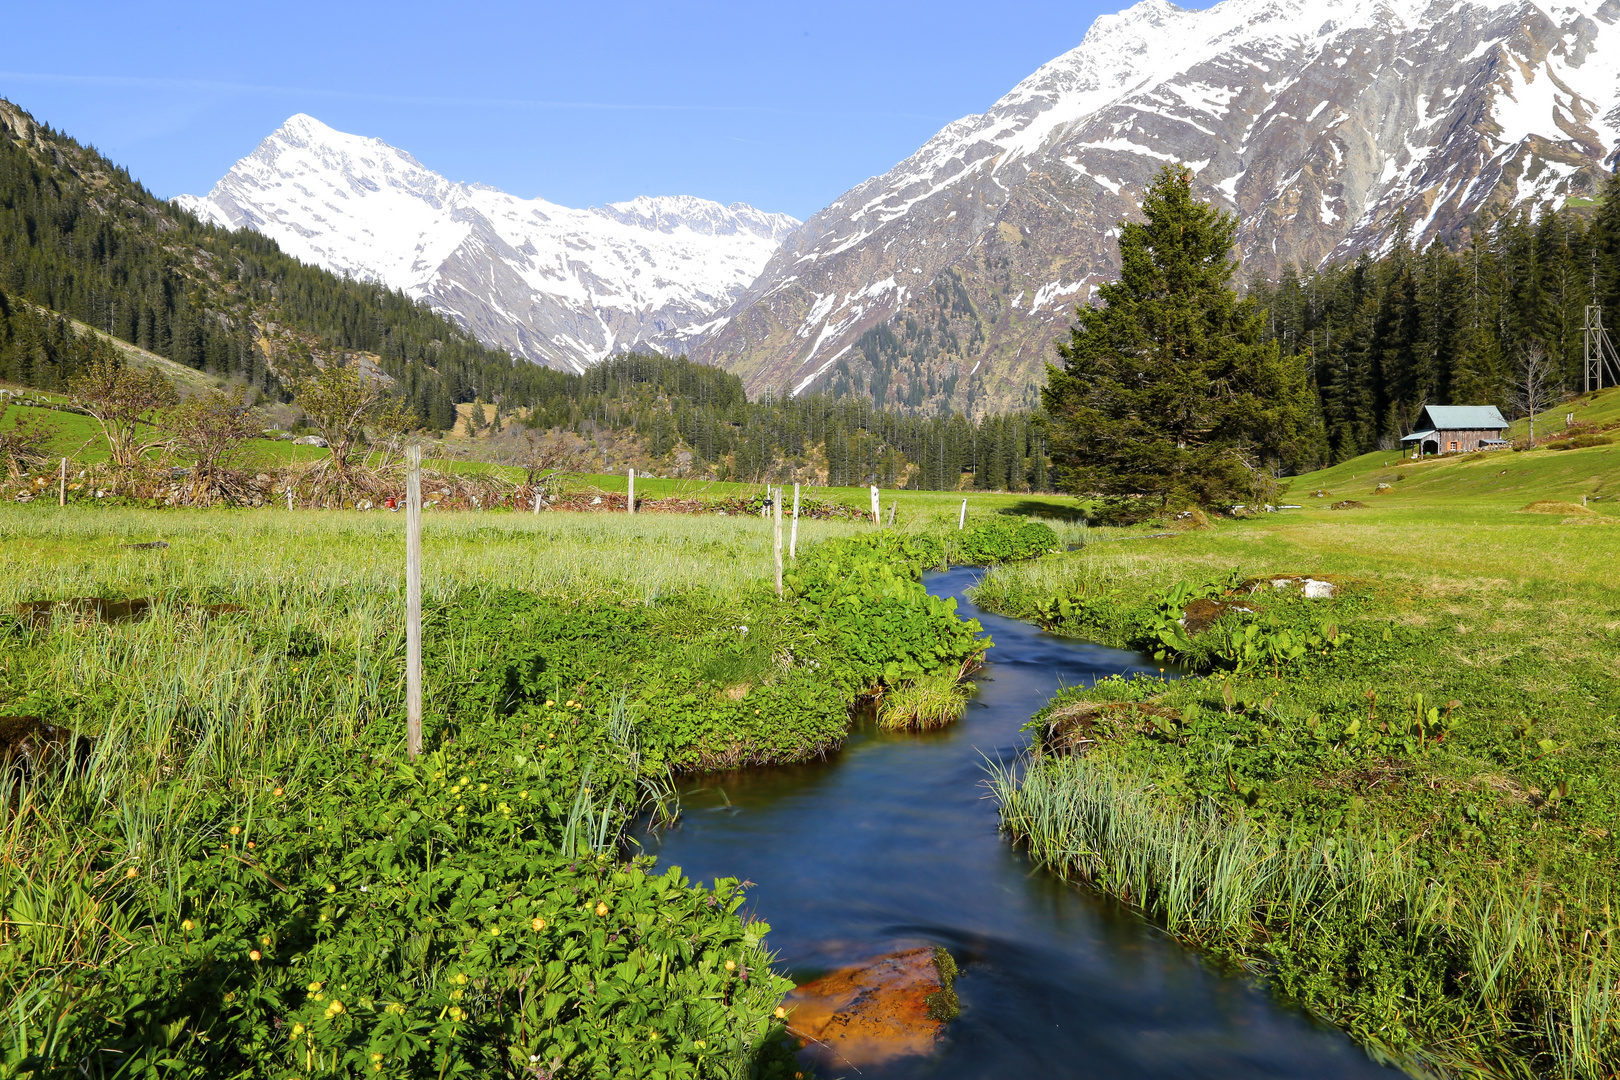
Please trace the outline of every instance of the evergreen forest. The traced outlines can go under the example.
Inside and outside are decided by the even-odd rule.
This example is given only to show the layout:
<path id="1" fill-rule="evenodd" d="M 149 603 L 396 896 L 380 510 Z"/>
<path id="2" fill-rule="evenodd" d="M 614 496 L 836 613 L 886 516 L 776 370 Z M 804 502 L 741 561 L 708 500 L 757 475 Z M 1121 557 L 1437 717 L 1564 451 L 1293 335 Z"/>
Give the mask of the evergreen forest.
<path id="1" fill-rule="evenodd" d="M 737 376 L 680 359 L 630 353 L 580 375 L 552 370 L 483 346 L 449 320 L 400 292 L 301 264 L 257 232 L 221 230 L 156 197 L 100 154 L 0 101 L 0 381 L 51 389 L 61 387 L 94 354 L 93 341 L 69 320 L 199 370 L 249 383 L 276 400 L 288 399 L 281 379 L 307 373 L 315 362 L 369 356 L 430 431 L 455 427 L 458 403 L 484 402 L 534 428 L 585 431 L 632 429 L 655 458 L 679 448 L 737 480 L 769 479 L 788 461 L 820 457 L 830 484 L 1029 490 L 1049 490 L 1048 420 L 1037 410 L 973 417 L 947 411 L 932 416 L 874 385 L 870 392 L 748 399 Z M 1539 341 L 1556 360 L 1565 389 L 1580 389 L 1584 308 L 1598 302 L 1620 320 L 1620 190 L 1612 180 L 1605 200 L 1534 216 L 1524 211 L 1477 230 L 1459 246 L 1413 247 L 1401 229 L 1386 252 L 1249 284 L 1249 295 L 1264 309 L 1267 338 L 1306 366 L 1314 415 L 1292 469 L 1395 446 L 1425 403 L 1508 403 L 1527 346 Z"/>
<path id="2" fill-rule="evenodd" d="M 1287 356 L 1304 358 L 1321 420 L 1317 460 L 1334 463 L 1376 449 L 1395 449 L 1423 406 L 1431 404 L 1494 404 L 1508 409 L 1529 350 L 1538 343 L 1552 360 L 1564 391 L 1582 391 L 1586 305 L 1601 304 L 1610 323 L 1620 322 L 1620 180 L 1611 179 L 1599 204 L 1575 200 L 1557 213 L 1524 210 L 1483 225 L 1457 245 L 1435 242 L 1417 250 L 1400 227 L 1387 251 L 1303 273 L 1286 272 L 1278 283 L 1251 282 L 1250 293 L 1268 310 L 1267 331 Z"/>

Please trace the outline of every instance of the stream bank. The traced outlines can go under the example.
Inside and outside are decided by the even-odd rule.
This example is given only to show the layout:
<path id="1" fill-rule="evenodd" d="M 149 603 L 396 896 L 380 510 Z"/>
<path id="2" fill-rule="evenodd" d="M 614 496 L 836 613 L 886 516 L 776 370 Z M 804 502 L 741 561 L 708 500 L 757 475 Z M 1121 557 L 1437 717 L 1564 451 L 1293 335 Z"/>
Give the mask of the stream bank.
<path id="1" fill-rule="evenodd" d="M 643 850 L 698 880 L 734 875 L 754 882 L 749 903 L 774 926 L 767 944 L 779 953 L 779 966 L 801 983 L 894 948 L 923 944 L 946 946 L 962 969 L 955 986 L 962 1012 L 934 1052 L 860 1070 L 861 1076 L 979 1078 L 1020 1077 L 1389 1077 L 1401 1075 L 1373 1062 L 1347 1037 L 1279 1004 L 1251 981 L 1218 974 L 1121 906 L 1074 888 L 1034 866 L 1002 837 L 983 783 L 985 761 L 1013 759 L 1028 742 L 1020 728 L 1057 690 L 1108 675 L 1158 670 L 1144 656 L 1045 633 L 1032 625 L 979 610 L 964 595 L 982 571 L 964 567 L 925 576 L 933 595 L 957 598 L 959 615 L 979 619 L 995 641 L 965 719 L 945 730 L 920 734 L 882 733 L 867 721 L 825 762 L 710 774 L 683 795 L 683 822 L 662 834 L 638 833 Z"/>

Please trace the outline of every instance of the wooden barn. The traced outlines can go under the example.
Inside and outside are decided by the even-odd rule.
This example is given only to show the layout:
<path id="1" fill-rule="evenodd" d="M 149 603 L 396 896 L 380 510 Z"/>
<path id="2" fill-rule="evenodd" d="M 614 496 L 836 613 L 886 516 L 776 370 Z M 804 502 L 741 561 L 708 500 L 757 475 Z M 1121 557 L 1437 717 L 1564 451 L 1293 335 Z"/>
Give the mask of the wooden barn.
<path id="1" fill-rule="evenodd" d="M 1426 406 L 1419 417 L 1413 432 L 1402 439 L 1402 444 L 1413 444 L 1417 456 L 1472 452 L 1476 450 L 1505 448 L 1508 444 L 1502 437 L 1509 425 L 1495 406 Z"/>

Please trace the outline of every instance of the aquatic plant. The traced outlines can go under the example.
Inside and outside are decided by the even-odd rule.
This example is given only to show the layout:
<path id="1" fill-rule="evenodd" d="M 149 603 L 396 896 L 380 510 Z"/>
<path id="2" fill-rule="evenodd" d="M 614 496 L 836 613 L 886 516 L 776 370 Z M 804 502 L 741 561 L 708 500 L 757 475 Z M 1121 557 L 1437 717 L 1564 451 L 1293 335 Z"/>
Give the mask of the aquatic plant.
<path id="1" fill-rule="evenodd" d="M 976 687 L 971 683 L 962 681 L 955 673 L 942 673 L 922 676 L 885 693 L 878 701 L 877 719 L 880 726 L 891 730 L 936 728 L 945 726 L 961 718 L 965 711 L 969 697 Z"/>

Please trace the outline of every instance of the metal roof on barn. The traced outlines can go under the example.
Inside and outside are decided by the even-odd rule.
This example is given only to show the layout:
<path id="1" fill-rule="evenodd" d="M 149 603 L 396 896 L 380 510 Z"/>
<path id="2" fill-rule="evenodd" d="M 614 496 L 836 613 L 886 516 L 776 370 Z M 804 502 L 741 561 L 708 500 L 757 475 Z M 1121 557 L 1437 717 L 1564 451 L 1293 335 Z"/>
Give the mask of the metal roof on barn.
<path id="1" fill-rule="evenodd" d="M 1433 405 L 1425 407 L 1413 428 L 1420 429 L 1427 427 L 1442 431 L 1458 430 L 1504 429 L 1510 426 L 1495 406 L 1444 406 Z"/>

